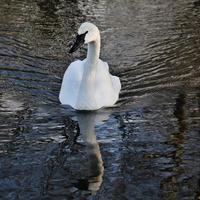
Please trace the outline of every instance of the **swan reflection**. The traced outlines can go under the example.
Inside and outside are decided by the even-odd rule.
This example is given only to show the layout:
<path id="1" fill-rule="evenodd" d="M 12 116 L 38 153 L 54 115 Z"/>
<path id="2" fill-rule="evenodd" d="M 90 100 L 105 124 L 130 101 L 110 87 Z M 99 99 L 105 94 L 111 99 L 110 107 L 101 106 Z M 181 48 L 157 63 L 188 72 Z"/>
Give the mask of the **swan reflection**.
<path id="1" fill-rule="evenodd" d="M 95 125 L 102 123 L 109 117 L 109 114 L 105 113 L 98 113 L 85 112 L 81 113 L 77 113 L 77 119 L 79 124 L 80 130 L 80 132 L 84 141 L 86 145 L 87 154 L 88 158 L 88 167 L 89 175 L 87 178 L 78 180 L 78 182 L 74 184 L 77 188 L 84 190 L 88 190 L 92 192 L 92 193 L 96 193 L 99 190 L 103 180 L 104 169 L 103 162 L 101 154 L 99 145 L 97 141 L 95 130 Z"/>

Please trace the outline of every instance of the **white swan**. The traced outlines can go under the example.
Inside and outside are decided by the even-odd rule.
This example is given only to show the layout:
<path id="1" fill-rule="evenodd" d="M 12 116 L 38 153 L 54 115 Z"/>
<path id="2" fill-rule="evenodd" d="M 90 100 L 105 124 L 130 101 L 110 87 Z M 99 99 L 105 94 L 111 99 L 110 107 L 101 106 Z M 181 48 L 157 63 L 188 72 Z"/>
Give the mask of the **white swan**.
<path id="1" fill-rule="evenodd" d="M 80 26 L 76 40 L 73 46 L 70 50 L 70 54 L 71 53 L 77 50 L 83 43 L 88 44 L 87 58 L 82 61 L 78 60 L 70 64 L 64 75 L 59 97 L 60 102 L 65 105 L 69 105 L 77 110 L 96 110 L 102 107 L 109 107 L 115 104 L 119 97 L 119 93 L 121 88 L 121 84 L 119 78 L 110 74 L 108 64 L 99 59 L 100 49 L 100 34 L 98 29 L 93 23 L 85 22 Z"/>

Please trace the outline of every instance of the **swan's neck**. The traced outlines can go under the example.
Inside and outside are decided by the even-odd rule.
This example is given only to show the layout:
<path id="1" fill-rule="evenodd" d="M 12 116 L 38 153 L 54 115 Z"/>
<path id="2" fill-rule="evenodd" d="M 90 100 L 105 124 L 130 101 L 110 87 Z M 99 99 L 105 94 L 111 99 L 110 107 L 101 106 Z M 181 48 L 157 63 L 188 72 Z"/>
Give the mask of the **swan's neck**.
<path id="1" fill-rule="evenodd" d="M 97 69 L 100 51 L 100 36 L 99 39 L 89 43 L 88 46 L 87 58 L 85 63 L 84 64 L 84 69 L 81 84 L 79 90 L 79 95 L 77 101 L 81 101 L 81 105 L 84 105 L 85 108 L 92 109 L 97 107 L 96 101 L 95 98 L 95 93 L 96 83 L 95 85 Z M 77 106 L 79 106 L 78 103 Z"/>
<path id="2" fill-rule="evenodd" d="M 87 56 L 86 61 L 84 65 L 84 70 L 82 80 L 82 86 L 85 88 L 87 88 L 87 92 L 92 91 L 90 92 L 95 92 L 91 89 L 94 88 L 94 84 L 93 84 L 96 79 L 96 74 L 98 63 L 100 51 L 100 36 L 99 39 L 98 39 L 94 41 L 89 43 L 88 46 Z"/>
<path id="3" fill-rule="evenodd" d="M 85 69 L 86 68 L 88 72 L 94 72 L 96 70 L 99 57 L 100 53 L 100 38 L 94 41 L 89 43 L 88 46 L 87 57 L 86 61 L 86 65 Z"/>

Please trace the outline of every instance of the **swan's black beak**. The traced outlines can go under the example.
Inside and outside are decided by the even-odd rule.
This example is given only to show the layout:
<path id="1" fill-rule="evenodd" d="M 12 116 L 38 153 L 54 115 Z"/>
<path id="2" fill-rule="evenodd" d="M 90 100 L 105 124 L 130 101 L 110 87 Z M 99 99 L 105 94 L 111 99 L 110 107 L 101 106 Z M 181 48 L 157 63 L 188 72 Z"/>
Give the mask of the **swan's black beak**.
<path id="1" fill-rule="evenodd" d="M 85 36 L 87 32 L 83 34 L 79 34 L 81 35 L 78 34 L 76 37 L 76 41 L 75 42 L 69 51 L 69 53 L 73 53 L 74 52 L 80 47 L 84 44 L 85 40 Z"/>

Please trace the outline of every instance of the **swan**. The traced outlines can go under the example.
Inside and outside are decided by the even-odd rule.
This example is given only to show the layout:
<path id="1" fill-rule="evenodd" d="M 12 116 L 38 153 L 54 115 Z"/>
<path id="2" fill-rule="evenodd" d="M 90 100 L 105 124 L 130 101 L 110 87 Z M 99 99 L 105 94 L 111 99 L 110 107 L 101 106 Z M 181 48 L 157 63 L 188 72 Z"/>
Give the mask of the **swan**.
<path id="1" fill-rule="evenodd" d="M 100 52 L 100 34 L 99 30 L 96 25 L 88 22 L 83 22 L 79 28 L 75 43 L 70 50 L 69 53 L 73 53 L 75 51 L 83 44 L 88 44 L 87 57 L 83 60 L 78 60 L 71 63 L 67 69 L 64 75 L 60 91 L 59 98 L 61 104 L 65 105 L 69 105 L 76 110 L 97 110 L 103 107 L 110 107 L 115 104 L 119 97 L 119 93 L 121 89 L 121 85 L 119 77 L 113 76 L 109 73 L 109 68 L 107 63 L 103 61 L 99 58 Z"/>

